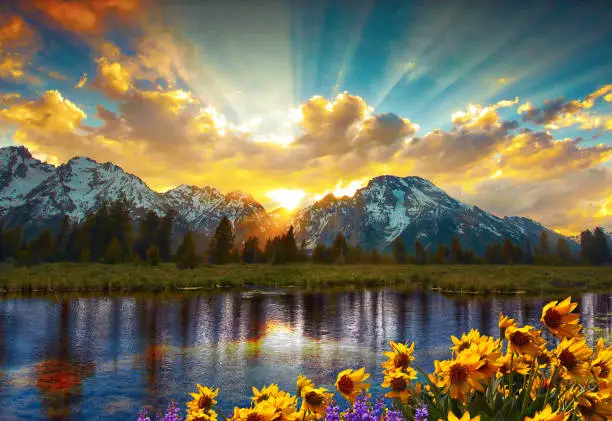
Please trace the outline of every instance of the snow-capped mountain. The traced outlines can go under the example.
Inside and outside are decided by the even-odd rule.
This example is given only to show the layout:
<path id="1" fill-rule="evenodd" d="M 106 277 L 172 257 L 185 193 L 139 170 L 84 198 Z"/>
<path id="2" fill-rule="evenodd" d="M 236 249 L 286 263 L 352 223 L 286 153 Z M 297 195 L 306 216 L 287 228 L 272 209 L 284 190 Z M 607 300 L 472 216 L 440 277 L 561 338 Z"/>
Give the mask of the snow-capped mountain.
<path id="1" fill-rule="evenodd" d="M 352 197 L 336 198 L 330 194 L 297 214 L 294 220 L 297 240 L 306 239 L 308 249 L 319 243 L 330 245 L 338 232 L 342 233 L 351 244 L 357 244 L 366 249 L 376 248 L 380 250 L 388 248 L 394 239 L 401 236 L 407 246 L 412 248 L 417 239 L 426 247 L 434 247 L 439 243 L 449 244 L 455 235 L 460 241 L 462 246 L 473 250 L 478 254 L 483 254 L 487 244 L 496 241 L 503 242 L 506 236 L 516 243 L 523 244 L 528 240 L 533 244 L 538 244 L 541 232 L 547 230 L 553 247 L 559 235 L 536 222 L 523 217 L 510 217 L 500 218 L 473 206 L 465 204 L 451 197 L 432 183 L 419 177 L 408 177 L 380 176 L 373 179 Z"/>
<path id="2" fill-rule="evenodd" d="M 56 168 L 33 158 L 26 148 L 22 147 L 0 148 L 0 218 L 10 225 L 20 224 L 31 237 L 43 227 L 53 227 L 67 215 L 74 221 L 81 221 L 88 215 L 96 211 L 103 202 L 116 200 L 124 196 L 131 207 L 135 221 L 148 210 L 153 210 L 162 215 L 171 209 L 176 211 L 176 227 L 179 234 L 189 230 L 205 234 L 211 234 L 223 216 L 228 216 L 240 232 L 245 234 L 262 234 L 270 225 L 270 220 L 263 207 L 250 196 L 235 191 L 225 195 L 210 187 L 181 186 L 161 194 L 152 190 L 137 176 L 127 173 L 113 163 L 99 163 L 86 157 L 76 157 Z"/>
<path id="3" fill-rule="evenodd" d="M 51 165 L 42 162 L 37 159 L 33 158 L 29 151 L 23 147 L 8 147 L 0 149 L 0 217 L 10 209 L 19 206 L 23 204 L 25 196 L 33 189 L 46 179 L 54 174 L 55 168 Z"/>

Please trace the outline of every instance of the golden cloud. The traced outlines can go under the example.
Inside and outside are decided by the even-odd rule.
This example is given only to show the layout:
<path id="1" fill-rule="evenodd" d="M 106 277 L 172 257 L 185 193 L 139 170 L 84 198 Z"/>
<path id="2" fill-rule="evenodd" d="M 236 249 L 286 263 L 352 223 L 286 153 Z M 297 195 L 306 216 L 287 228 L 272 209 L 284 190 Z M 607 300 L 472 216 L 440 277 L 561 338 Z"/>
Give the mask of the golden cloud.
<path id="1" fill-rule="evenodd" d="M 87 82 L 88 78 L 87 77 L 87 73 L 83 73 L 81 77 L 77 83 L 74 87 L 75 89 L 79 89 L 84 87 Z"/>
<path id="2" fill-rule="evenodd" d="M 15 82 L 19 82 L 25 80 L 31 83 L 37 83 L 38 79 L 31 75 L 27 70 L 32 57 L 39 47 L 39 39 L 36 33 L 20 16 L 14 15 L 4 17 L 0 17 L 0 78 L 9 80 Z"/>
<path id="3" fill-rule="evenodd" d="M 138 9 L 140 5 L 138 0 L 34 0 L 34 6 L 41 11 L 49 18 L 63 27 L 73 32 L 81 34 L 99 34 L 104 28 L 108 20 L 112 16 L 123 17 L 132 13 Z"/>

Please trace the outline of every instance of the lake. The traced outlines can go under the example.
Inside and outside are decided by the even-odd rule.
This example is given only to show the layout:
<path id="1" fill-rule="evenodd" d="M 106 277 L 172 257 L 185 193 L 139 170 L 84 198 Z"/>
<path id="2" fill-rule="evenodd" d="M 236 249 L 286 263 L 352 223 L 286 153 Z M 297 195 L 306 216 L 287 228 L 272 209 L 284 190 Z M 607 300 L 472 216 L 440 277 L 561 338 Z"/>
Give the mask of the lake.
<path id="1" fill-rule="evenodd" d="M 392 289 L 349 291 L 308 292 L 287 289 L 283 290 L 209 292 L 204 293 L 83 296 L 0 297 L 0 420 L 135 420 L 137 412 L 143 405 L 160 412 L 172 398 L 182 407 L 197 383 L 220 386 L 219 404 L 226 414 L 236 405 L 248 405 L 251 385 L 260 386 L 274 382 L 293 394 L 298 373 L 302 373 L 323 385 L 331 386 L 342 369 L 366 366 L 377 386 L 383 380 L 379 365 L 386 359 L 381 353 L 389 348 L 389 340 L 416 342 L 416 362 L 430 372 L 435 360 L 449 357 L 450 336 L 475 328 L 487 334 L 498 335 L 498 315 L 501 310 L 523 323 L 538 324 L 541 310 L 548 298 L 453 296 L 418 290 L 401 291 Z M 597 337 L 612 338 L 612 294 L 587 293 L 577 298 L 586 334 L 591 345 Z"/>

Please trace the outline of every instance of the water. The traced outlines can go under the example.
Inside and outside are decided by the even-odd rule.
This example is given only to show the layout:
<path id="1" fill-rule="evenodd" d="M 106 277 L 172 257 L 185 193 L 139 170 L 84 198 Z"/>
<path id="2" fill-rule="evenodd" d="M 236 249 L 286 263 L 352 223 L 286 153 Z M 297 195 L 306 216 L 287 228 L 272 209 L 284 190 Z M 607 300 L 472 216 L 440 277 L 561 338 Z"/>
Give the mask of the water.
<path id="1" fill-rule="evenodd" d="M 158 411 L 172 398 L 183 405 L 197 382 L 221 387 L 219 402 L 227 414 L 234 405 L 247 404 L 252 385 L 259 386 L 273 382 L 293 393 L 298 373 L 303 373 L 318 383 L 331 386 L 337 373 L 344 368 L 366 366 L 373 375 L 373 384 L 381 383 L 380 367 L 390 340 L 416 340 L 417 363 L 429 371 L 435 359 L 448 358 L 449 336 L 475 328 L 489 334 L 497 334 L 497 319 L 500 311 L 513 316 L 521 323 L 537 324 L 545 298 L 501 297 L 446 297 L 435 292 L 386 290 L 312 293 L 289 290 L 260 293 L 234 291 L 230 292 L 163 295 L 148 294 L 120 296 L 0 298 L 0 420 L 134 420 L 138 409 L 145 405 Z M 612 294 L 586 294 L 578 298 L 586 333 L 591 343 L 598 337 L 612 338 Z"/>

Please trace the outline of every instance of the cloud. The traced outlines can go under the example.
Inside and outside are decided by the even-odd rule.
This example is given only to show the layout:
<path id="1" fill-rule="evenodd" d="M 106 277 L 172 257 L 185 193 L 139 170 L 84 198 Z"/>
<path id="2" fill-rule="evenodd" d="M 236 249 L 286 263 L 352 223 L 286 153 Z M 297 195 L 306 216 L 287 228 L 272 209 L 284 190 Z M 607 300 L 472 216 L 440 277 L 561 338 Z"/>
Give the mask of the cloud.
<path id="1" fill-rule="evenodd" d="M 19 16 L 15 15 L 7 15 L 4 17 L 0 17 L 0 78 L 15 82 L 26 81 L 30 83 L 38 83 L 38 79 L 29 73 L 28 68 L 32 58 L 40 46 L 40 41 L 38 36 L 34 30 Z"/>
<path id="2" fill-rule="evenodd" d="M 83 73 L 81 77 L 77 83 L 74 87 L 75 89 L 79 89 L 84 87 L 87 82 L 88 78 L 87 77 L 87 73 Z"/>
<path id="3" fill-rule="evenodd" d="M 66 29 L 79 34 L 88 35 L 95 35 L 100 33 L 105 27 L 108 21 L 111 16 L 124 17 L 128 16 L 139 9 L 139 0 L 133 0 L 34 0 L 34 6 L 41 11 L 49 18 Z"/>
<path id="4" fill-rule="evenodd" d="M 56 80 L 64 81 L 67 80 L 67 77 L 60 73 L 55 71 L 50 71 L 52 72 L 48 72 L 48 76 Z"/>

